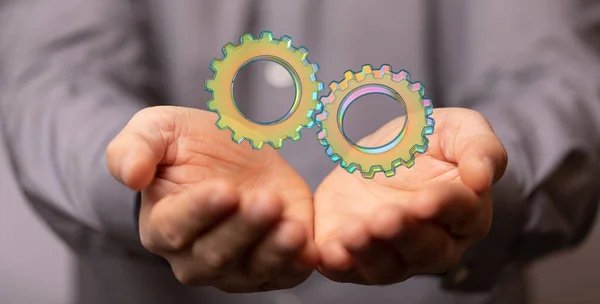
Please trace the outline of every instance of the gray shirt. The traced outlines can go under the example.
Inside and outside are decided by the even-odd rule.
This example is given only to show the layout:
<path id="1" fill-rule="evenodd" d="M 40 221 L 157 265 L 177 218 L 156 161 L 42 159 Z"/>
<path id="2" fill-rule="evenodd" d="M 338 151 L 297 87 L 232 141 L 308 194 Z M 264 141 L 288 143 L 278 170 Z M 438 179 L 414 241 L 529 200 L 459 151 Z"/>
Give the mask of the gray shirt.
<path id="1" fill-rule="evenodd" d="M 550 252 L 576 244 L 586 233 L 598 200 L 600 143 L 600 73 L 597 28 L 600 16 L 598 1 L 461 1 L 382 0 L 378 1 L 207 0 L 151 1 L 95 0 L 0 1 L 0 125 L 3 142 L 0 164 L 1 197 L 32 205 L 78 255 L 79 283 L 75 303 L 367 303 L 484 303 L 488 301 L 517 303 L 520 295 L 514 291 L 525 263 Z M 307 46 L 310 60 L 320 64 L 319 79 L 327 83 L 341 78 L 344 71 L 366 64 L 390 64 L 396 69 L 408 69 L 413 79 L 422 81 L 435 106 L 461 106 L 481 111 L 489 120 L 510 154 L 507 174 L 496 187 L 494 221 L 490 237 L 470 250 L 459 267 L 444 277 L 418 277 L 401 284 L 384 287 L 369 287 L 332 283 L 315 274 L 308 282 L 292 290 L 249 295 L 227 295 L 209 288 L 188 288 L 176 283 L 171 274 L 141 249 L 133 221 L 134 194 L 111 178 L 104 161 L 105 146 L 137 110 L 159 103 L 203 108 L 210 95 L 204 91 L 204 80 L 212 76 L 208 66 L 211 59 L 220 55 L 220 47 L 247 32 L 256 34 L 271 29 L 275 36 L 290 35 L 294 44 Z M 280 111 L 286 104 L 273 106 L 272 100 L 288 100 L 289 87 L 264 80 L 279 78 L 276 70 L 269 66 L 249 67 L 248 76 L 235 82 L 247 104 L 245 111 L 255 115 Z M 314 130 L 304 130 L 304 139 L 283 149 L 282 154 L 314 188 L 333 167 L 314 137 Z M 347 124 L 348 132 L 359 136 L 397 115 L 393 107 L 366 107 Z"/>

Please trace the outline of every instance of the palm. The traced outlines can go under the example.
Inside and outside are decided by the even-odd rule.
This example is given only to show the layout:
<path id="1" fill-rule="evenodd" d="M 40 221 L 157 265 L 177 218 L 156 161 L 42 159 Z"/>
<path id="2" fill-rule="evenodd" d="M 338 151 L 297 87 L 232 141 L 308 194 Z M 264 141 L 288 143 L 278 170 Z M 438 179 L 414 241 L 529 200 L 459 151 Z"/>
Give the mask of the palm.
<path id="1" fill-rule="evenodd" d="M 458 131 L 461 127 L 461 120 L 470 119 L 470 126 L 488 123 L 478 116 L 471 116 L 472 112 L 455 112 L 437 109 L 434 115 L 436 122 L 436 132 L 429 136 L 429 148 L 424 154 L 417 154 L 414 166 L 410 168 L 404 167 L 397 168 L 396 173 L 393 177 L 387 178 L 380 172 L 372 179 L 365 179 L 357 172 L 350 174 L 338 167 L 323 181 L 315 195 L 315 216 L 316 238 L 317 243 L 321 244 L 338 237 L 343 230 L 346 222 L 371 214 L 381 209 L 383 205 L 392 204 L 410 204 L 419 190 L 432 185 L 460 179 L 458 166 L 442 134 Z M 378 146 L 386 143 L 386 138 L 390 138 L 399 132 L 401 125 L 401 120 L 396 120 L 389 123 L 371 135 L 360 141 L 362 146 Z"/>
<path id="2" fill-rule="evenodd" d="M 284 216 L 300 220 L 312 226 L 312 196 L 309 188 L 303 180 L 283 159 L 276 151 L 268 147 L 258 150 L 253 150 L 247 143 L 237 144 L 231 140 L 229 131 L 219 131 L 215 125 L 216 114 L 204 111 L 191 109 L 177 108 L 177 119 L 173 122 L 173 114 L 168 111 L 157 111 L 150 119 L 156 120 L 156 125 L 161 126 L 166 138 L 173 139 L 168 145 L 165 155 L 159 166 L 155 178 L 150 187 L 146 189 L 147 199 L 158 200 L 167 195 L 208 180 L 223 180 L 237 186 L 239 193 L 251 192 L 255 190 L 272 192 L 282 199 L 285 205 Z"/>

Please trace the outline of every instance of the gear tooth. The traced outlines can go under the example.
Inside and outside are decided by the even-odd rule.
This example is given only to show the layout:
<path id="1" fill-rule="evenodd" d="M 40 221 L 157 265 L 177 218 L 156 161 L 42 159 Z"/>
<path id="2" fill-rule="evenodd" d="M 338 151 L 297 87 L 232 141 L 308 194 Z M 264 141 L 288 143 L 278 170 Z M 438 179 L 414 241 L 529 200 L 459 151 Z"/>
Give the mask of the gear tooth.
<path id="1" fill-rule="evenodd" d="M 328 147 L 329 145 L 329 144 L 326 139 L 318 139 L 318 142 L 324 147 Z"/>
<path id="2" fill-rule="evenodd" d="M 372 67 L 372 65 L 368 64 L 364 64 L 366 65 L 363 65 L 361 70 L 364 76 L 364 74 L 369 74 L 373 72 Z"/>
<path id="3" fill-rule="evenodd" d="M 425 107 L 425 116 L 429 118 L 433 113 L 433 108 L 431 107 Z"/>
<path id="4" fill-rule="evenodd" d="M 287 48 L 292 48 L 292 38 L 289 36 L 285 35 L 280 38 L 280 45 L 281 45 Z"/>
<path id="5" fill-rule="evenodd" d="M 344 171 L 345 169 L 346 171 L 349 166 L 349 164 L 338 154 L 334 154 L 338 156 L 338 159 L 340 167 L 344 169 Z"/>
<path id="6" fill-rule="evenodd" d="M 348 88 L 350 81 L 355 80 L 355 73 L 351 71 L 346 71 L 344 74 L 344 78 L 339 84 L 340 91 L 341 90 L 345 90 Z"/>
<path id="7" fill-rule="evenodd" d="M 405 167 L 410 168 L 414 166 L 415 162 L 415 158 L 413 157 L 411 157 L 411 158 L 403 163 Z"/>
<path id="8" fill-rule="evenodd" d="M 263 31 L 260 35 L 259 39 L 262 40 L 271 42 L 272 40 L 273 42 L 273 35 L 271 31 Z"/>
<path id="9" fill-rule="evenodd" d="M 405 70 L 400 70 L 398 73 L 394 74 L 393 79 L 394 81 L 399 82 L 403 80 L 406 80 L 410 82 L 411 78 L 411 76 L 409 72 Z"/>
<path id="10" fill-rule="evenodd" d="M 317 86 L 317 91 L 320 92 L 324 90 L 324 83 L 320 81 L 318 81 Z M 313 98 L 316 99 L 318 98 Z M 318 94 L 317 95 L 318 97 Z"/>
<path id="11" fill-rule="evenodd" d="M 417 92 L 422 99 L 424 96 L 424 86 L 421 82 L 417 81 L 417 82 L 410 83 L 409 88 L 411 91 L 416 92 Z"/>
<path id="12" fill-rule="evenodd" d="M 405 80 L 410 81 L 410 77 L 407 71 L 402 70 L 397 73 L 393 73 L 392 80 L 396 82 L 401 82 L 399 81 Z"/>
<path id="13" fill-rule="evenodd" d="M 352 174 L 356 171 L 359 170 L 360 172 L 360 165 L 359 165 L 355 163 L 349 163 L 351 164 L 346 164 L 346 167 L 344 168 L 348 173 Z"/>
<path id="14" fill-rule="evenodd" d="M 214 99 L 211 99 L 206 102 L 206 104 L 207 110 L 215 112 L 216 110 L 216 106 L 214 104 Z"/>
<path id="15" fill-rule="evenodd" d="M 371 74 L 373 73 L 372 68 L 372 66 L 368 64 L 364 65 L 363 65 L 360 72 L 356 73 L 355 72 L 354 78 L 355 76 L 356 81 L 362 81 L 364 80 L 366 75 Z"/>
<path id="16" fill-rule="evenodd" d="M 418 153 L 421 154 L 425 153 L 427 149 L 428 141 L 426 142 L 421 143 L 423 144 L 415 144 L 410 150 L 411 158 L 414 158 L 414 155 Z"/>
<path id="17" fill-rule="evenodd" d="M 334 162 L 335 163 L 340 162 L 340 167 L 341 165 L 344 169 L 345 167 L 343 165 L 343 160 L 338 154 L 331 152 L 325 152 L 330 155 L 329 156 L 330 160 Z M 327 150 L 331 150 L 330 146 Z"/>
<path id="18" fill-rule="evenodd" d="M 240 44 L 248 43 L 252 43 L 254 41 L 254 37 L 250 33 L 246 33 L 240 37 Z"/>
<path id="19" fill-rule="evenodd" d="M 427 108 L 432 108 L 432 103 L 431 99 L 427 98 L 423 99 L 423 106 Z"/>
<path id="20" fill-rule="evenodd" d="M 396 169 L 397 169 L 404 164 L 401 159 L 397 159 L 392 162 L 392 167 L 387 170 L 384 170 L 385 174 L 385 176 L 390 177 L 396 175 Z M 389 175 L 390 174 L 392 175 Z"/>
<path id="21" fill-rule="evenodd" d="M 324 104 L 323 102 L 326 97 L 325 96 L 320 99 L 320 100 L 317 104 L 315 108 L 315 113 L 318 114 L 323 112 L 324 108 Z"/>
<path id="22" fill-rule="evenodd" d="M 205 90 L 209 92 L 213 92 L 213 89 L 214 79 L 209 79 L 205 81 Z"/>
<path id="23" fill-rule="evenodd" d="M 307 119 L 305 123 L 300 127 L 297 130 L 298 135 L 298 139 L 297 140 L 301 139 L 301 131 L 304 129 L 309 129 L 313 128 L 316 123 L 314 118 L 315 114 L 315 110 L 313 109 L 311 109 L 307 114 L 306 119 Z"/>
<path id="24" fill-rule="evenodd" d="M 240 135 L 233 131 L 231 131 L 231 136 L 232 140 L 238 144 L 241 144 L 244 140 L 244 138 Z"/>
<path id="25" fill-rule="evenodd" d="M 317 63 L 313 63 L 311 66 L 313 70 L 313 73 L 318 73 L 316 72 L 320 71 L 320 68 L 318 64 Z"/>
<path id="26" fill-rule="evenodd" d="M 299 126 L 295 130 L 288 132 L 290 133 L 286 134 L 285 138 L 290 139 L 293 141 L 297 141 L 301 139 L 301 131 L 307 126 L 301 125 Z"/>
<path id="27" fill-rule="evenodd" d="M 319 123 L 322 122 L 327 119 L 328 115 L 328 112 L 324 110 L 315 116 L 316 119 Z"/>
<path id="28" fill-rule="evenodd" d="M 283 139 L 279 139 L 277 140 L 268 142 L 268 143 L 271 147 L 275 149 L 279 149 L 283 148 L 284 144 L 284 140 Z"/>
<path id="29" fill-rule="evenodd" d="M 361 173 L 364 179 L 373 179 L 376 173 L 380 171 L 382 171 L 381 168 L 381 166 L 373 165 L 375 166 L 371 166 L 368 170 L 363 170 Z"/>
<path id="30" fill-rule="evenodd" d="M 354 72 L 350 71 L 346 71 L 344 74 L 344 80 L 347 81 L 354 79 L 355 78 L 354 74 L 355 76 Z"/>
<path id="31" fill-rule="evenodd" d="M 334 81 L 330 83 L 329 87 L 331 91 L 331 92 L 330 96 L 331 95 L 336 91 L 337 91 L 341 89 L 339 83 Z"/>
<path id="32" fill-rule="evenodd" d="M 435 122 L 433 119 L 429 118 L 427 118 L 427 123 L 428 125 L 423 128 L 423 136 L 428 135 L 429 135 L 433 134 L 434 130 Z"/>
<path id="33" fill-rule="evenodd" d="M 306 61 L 307 56 L 308 58 L 308 53 L 309 53 L 307 49 L 303 46 L 297 49 L 296 53 L 300 60 L 305 61 L 305 64 L 308 65 L 310 64 Z"/>
<path id="34" fill-rule="evenodd" d="M 263 148 L 264 144 L 265 143 L 261 140 L 252 140 L 248 139 L 248 141 L 251 146 L 254 150 L 261 150 Z"/>
<path id="35" fill-rule="evenodd" d="M 212 72 L 215 73 L 217 72 L 217 69 L 219 69 L 219 65 L 221 64 L 222 60 L 220 59 L 214 58 L 210 63 L 209 67 Z"/>
<path id="36" fill-rule="evenodd" d="M 231 43 L 226 43 L 222 49 L 222 52 L 223 56 L 227 56 L 229 54 L 234 50 L 235 50 L 235 45 L 234 45 Z"/>
<path id="37" fill-rule="evenodd" d="M 393 74 L 392 69 L 391 71 L 391 66 L 387 64 L 382 64 L 378 70 L 383 74 L 388 74 L 386 73 Z"/>
<path id="38" fill-rule="evenodd" d="M 212 60 L 210 64 L 210 70 L 215 73 L 216 73 L 223 60 L 219 59 L 216 58 Z"/>
<path id="39" fill-rule="evenodd" d="M 217 112 L 219 115 L 219 116 L 215 123 L 220 130 L 223 130 L 229 128 L 229 125 L 224 117 L 223 117 Z M 217 111 L 216 109 L 213 111 Z M 233 130 L 232 133 L 234 133 Z"/>
<path id="40" fill-rule="evenodd" d="M 385 171 L 384 172 L 384 173 L 387 178 L 391 178 L 391 177 L 395 176 L 396 172 L 396 168 L 392 168 L 392 169 Z"/>
<path id="41" fill-rule="evenodd" d="M 334 161 L 332 157 L 334 157 L 335 154 L 329 145 L 328 143 L 326 146 L 325 144 L 325 151 L 326 155 L 332 159 L 332 161 L 336 162 Z"/>

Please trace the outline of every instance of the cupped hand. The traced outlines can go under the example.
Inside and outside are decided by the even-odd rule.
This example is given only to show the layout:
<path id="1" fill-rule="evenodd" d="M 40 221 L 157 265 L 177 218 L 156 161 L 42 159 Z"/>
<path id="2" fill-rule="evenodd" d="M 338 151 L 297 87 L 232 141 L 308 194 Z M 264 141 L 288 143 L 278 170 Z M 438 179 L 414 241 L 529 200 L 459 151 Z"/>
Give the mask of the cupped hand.
<path id="1" fill-rule="evenodd" d="M 401 282 L 415 275 L 439 273 L 449 270 L 459 262 L 466 249 L 475 242 L 486 236 L 491 226 L 492 214 L 491 185 L 503 175 L 507 162 L 506 151 L 485 118 L 475 111 L 456 108 L 434 109 L 435 131 L 429 137 L 429 149 L 423 154 L 417 154 L 414 166 L 410 168 L 399 167 L 394 177 L 387 178 L 380 172 L 372 179 L 363 179 L 358 171 L 351 175 L 338 166 L 322 183 L 315 194 L 315 240 L 321 254 L 320 272 L 332 280 L 369 285 Z M 401 131 L 403 117 L 387 124 L 358 143 L 363 146 L 381 146 Z"/>
<path id="2" fill-rule="evenodd" d="M 133 189 L 142 191 L 142 202 L 140 214 L 140 236 L 142 244 L 146 249 L 168 260 L 177 279 L 183 283 L 196 286 L 212 286 L 228 292 L 250 292 L 289 288 L 303 282 L 310 274 L 318 262 L 318 253 L 313 242 L 313 209 L 310 189 L 297 173 L 271 148 L 266 145 L 261 151 L 253 150 L 247 142 L 236 144 L 231 139 L 231 133 L 218 130 L 215 124 L 217 116 L 211 112 L 187 108 L 162 106 L 144 109 L 135 115 L 107 149 L 107 160 L 110 171 L 121 182 Z"/>

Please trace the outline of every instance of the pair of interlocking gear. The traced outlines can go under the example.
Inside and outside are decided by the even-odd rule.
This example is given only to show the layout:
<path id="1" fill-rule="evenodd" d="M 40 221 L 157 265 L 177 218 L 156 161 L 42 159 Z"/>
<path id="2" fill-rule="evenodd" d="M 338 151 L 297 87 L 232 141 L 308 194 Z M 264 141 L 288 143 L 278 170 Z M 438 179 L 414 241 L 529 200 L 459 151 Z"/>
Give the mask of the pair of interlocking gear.
<path id="1" fill-rule="evenodd" d="M 419 82 L 411 82 L 409 74 L 405 71 L 393 73 L 390 66 L 384 65 L 374 71 L 370 65 L 365 65 L 360 72 L 347 71 L 342 81 L 330 83 L 330 94 L 318 100 L 319 92 L 323 90 L 323 84 L 315 78 L 319 65 L 310 63 L 307 59 L 308 52 L 304 47 L 298 48 L 292 46 L 290 37 L 284 36 L 279 39 L 273 38 L 272 32 L 263 32 L 257 40 L 250 34 L 242 35 L 239 45 L 227 44 L 222 48 L 223 58 L 212 60 L 211 69 L 215 75 L 206 82 L 206 88 L 213 96 L 207 103 L 207 108 L 218 114 L 217 125 L 220 130 L 229 129 L 232 133 L 232 139 L 239 144 L 246 138 L 254 149 L 260 149 L 267 143 L 276 149 L 281 148 L 285 139 L 300 140 L 302 129 L 317 125 L 320 129 L 317 136 L 320 143 L 326 147 L 325 151 L 332 161 L 340 162 L 340 166 L 350 173 L 359 170 L 364 178 L 373 178 L 376 172 L 383 172 L 388 177 L 393 176 L 397 167 L 401 165 L 413 167 L 415 153 L 424 153 L 428 145 L 427 135 L 432 134 L 434 126 L 431 101 L 424 98 L 424 86 Z M 238 72 L 246 65 L 258 60 L 267 60 L 275 62 L 284 67 L 291 75 L 296 89 L 295 100 L 289 112 L 279 120 L 268 123 L 255 122 L 246 117 L 238 108 L 233 96 L 233 85 Z M 347 109 L 353 101 L 365 95 L 374 93 L 385 94 L 395 99 L 403 105 L 406 111 L 404 126 L 398 135 L 387 144 L 379 147 L 363 147 L 352 142 L 343 132 L 343 119 Z"/>

